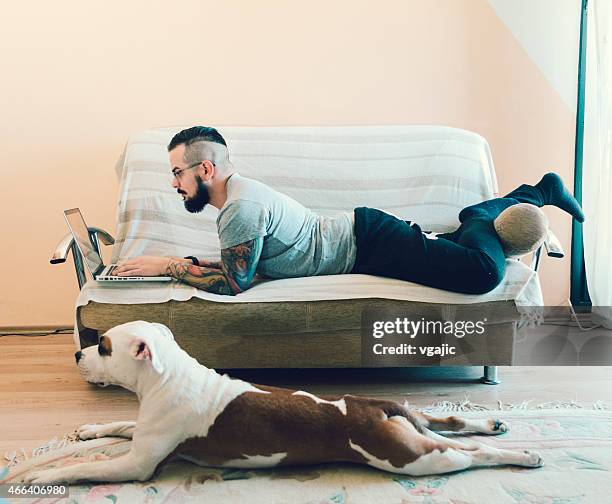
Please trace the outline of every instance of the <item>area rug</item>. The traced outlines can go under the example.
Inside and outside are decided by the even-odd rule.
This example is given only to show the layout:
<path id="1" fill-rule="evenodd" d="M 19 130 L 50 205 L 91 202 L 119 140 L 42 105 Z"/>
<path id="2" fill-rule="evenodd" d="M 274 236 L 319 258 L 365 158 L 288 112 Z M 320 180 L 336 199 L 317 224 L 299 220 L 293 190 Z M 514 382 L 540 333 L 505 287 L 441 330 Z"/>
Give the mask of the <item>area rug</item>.
<path id="1" fill-rule="evenodd" d="M 184 462 L 170 462 L 160 468 L 150 481 L 133 483 L 83 484 L 72 486 L 68 498 L 51 500 L 19 499 L 16 503 L 33 502 L 95 503 L 111 504 L 205 502 L 215 503 L 384 504 L 494 504 L 577 504 L 582 503 L 603 504 L 612 502 L 612 411 L 594 411 L 583 409 L 556 408 L 552 409 L 516 409 L 508 411 L 462 411 L 461 416 L 476 418 L 498 416 L 509 422 L 510 432 L 497 437 L 471 436 L 476 441 L 500 448 L 537 450 L 543 455 L 545 466 L 538 469 L 511 467 L 481 468 L 439 476 L 415 477 L 386 473 L 366 467 L 343 464 L 283 468 L 267 470 L 247 470 L 203 468 Z M 0 469 L 0 483 L 19 482 L 29 471 L 68 465 L 90 460 L 113 459 L 129 450 L 130 441 L 117 438 L 105 438 L 82 442 L 63 441 L 63 445 L 20 461 L 15 457 L 12 465 Z"/>

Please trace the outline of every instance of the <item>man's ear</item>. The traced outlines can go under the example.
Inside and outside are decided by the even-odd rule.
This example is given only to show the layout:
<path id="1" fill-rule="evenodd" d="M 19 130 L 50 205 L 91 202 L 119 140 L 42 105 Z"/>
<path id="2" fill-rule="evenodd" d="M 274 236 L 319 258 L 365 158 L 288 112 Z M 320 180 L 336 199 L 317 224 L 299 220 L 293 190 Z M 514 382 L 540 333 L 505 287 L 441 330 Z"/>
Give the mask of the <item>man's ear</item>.
<path id="1" fill-rule="evenodd" d="M 135 338 L 130 345 L 130 353 L 135 360 L 149 360 L 156 372 L 161 373 L 163 372 L 163 367 L 157 355 L 156 349 L 151 346 L 145 339 L 139 338 Z"/>
<path id="2" fill-rule="evenodd" d="M 204 168 L 205 172 L 205 176 L 201 178 L 207 181 L 209 181 L 214 175 L 216 167 L 215 166 L 210 160 L 203 160 L 202 164 Z"/>
<path id="3" fill-rule="evenodd" d="M 162 335 L 171 339 L 174 340 L 174 337 L 171 331 L 168 327 L 163 324 L 159 323 L 151 323 Z"/>

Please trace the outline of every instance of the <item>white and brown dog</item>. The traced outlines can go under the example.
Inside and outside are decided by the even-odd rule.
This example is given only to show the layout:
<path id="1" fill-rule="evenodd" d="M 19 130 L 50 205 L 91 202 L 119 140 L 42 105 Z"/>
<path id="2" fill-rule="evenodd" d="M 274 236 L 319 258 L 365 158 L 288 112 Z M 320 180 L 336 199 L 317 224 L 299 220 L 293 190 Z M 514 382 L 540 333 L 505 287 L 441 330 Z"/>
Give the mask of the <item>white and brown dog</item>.
<path id="1" fill-rule="evenodd" d="M 159 464 L 173 454 L 207 467 L 260 468 L 284 465 L 348 462 L 366 464 L 385 471 L 414 475 L 440 474 L 474 467 L 507 464 L 529 467 L 541 467 L 541 456 L 533 452 L 503 450 L 483 445 L 467 444 L 440 436 L 433 431 L 467 431 L 495 435 L 507 431 L 507 425 L 497 419 L 471 420 L 456 417 L 438 418 L 408 409 L 396 402 L 348 395 L 336 397 L 321 397 L 305 392 L 252 384 L 222 375 L 201 365 L 176 344 L 170 330 L 162 324 L 136 321 L 114 327 L 102 336 L 98 346 L 89 347 L 76 354 L 79 371 L 88 381 L 102 386 L 116 384 L 135 392 L 141 402 L 137 421 L 82 426 L 79 431 L 81 439 L 118 436 L 134 439 L 127 455 L 112 460 L 88 462 L 29 474 L 26 483 L 74 482 L 80 480 L 103 481 L 147 480 Z"/>

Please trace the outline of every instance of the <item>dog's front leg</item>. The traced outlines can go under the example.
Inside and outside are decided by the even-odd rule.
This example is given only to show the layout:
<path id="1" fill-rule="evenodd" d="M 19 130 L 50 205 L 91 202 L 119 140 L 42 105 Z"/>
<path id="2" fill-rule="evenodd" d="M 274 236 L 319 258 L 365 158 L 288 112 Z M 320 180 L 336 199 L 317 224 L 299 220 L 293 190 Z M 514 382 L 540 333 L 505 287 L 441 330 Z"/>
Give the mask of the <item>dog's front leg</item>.
<path id="1" fill-rule="evenodd" d="M 163 429 L 160 431 L 151 430 L 144 432 L 137 431 L 130 450 L 127 454 L 115 459 L 89 462 L 59 468 L 33 472 L 24 478 L 26 483 L 44 484 L 59 483 L 72 483 L 83 480 L 90 481 L 103 481 L 107 482 L 137 480 L 143 481 L 150 478 L 158 464 L 168 456 L 181 440 L 178 436 L 163 439 Z"/>
<path id="2" fill-rule="evenodd" d="M 143 481 L 151 477 L 157 465 L 164 458 L 156 459 L 135 455 L 131 450 L 129 453 L 116 459 L 88 462 L 65 467 L 33 472 L 25 476 L 24 482 L 30 484 L 42 484 L 65 483 L 69 484 L 79 481 L 100 481 L 110 482 L 136 480 Z"/>
<path id="3" fill-rule="evenodd" d="M 119 421 L 105 424 L 86 424 L 81 426 L 78 430 L 79 439 L 83 440 L 115 436 L 120 437 L 124 437 L 131 440 L 137 423 L 133 421 Z"/>

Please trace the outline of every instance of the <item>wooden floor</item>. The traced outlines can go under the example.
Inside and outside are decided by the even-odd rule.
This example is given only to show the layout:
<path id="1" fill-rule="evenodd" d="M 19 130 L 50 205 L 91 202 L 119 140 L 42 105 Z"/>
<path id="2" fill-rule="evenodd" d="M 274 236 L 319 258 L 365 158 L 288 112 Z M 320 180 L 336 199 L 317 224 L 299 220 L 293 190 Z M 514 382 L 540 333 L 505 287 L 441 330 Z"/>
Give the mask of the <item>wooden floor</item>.
<path id="1" fill-rule="evenodd" d="M 37 447 L 51 439 L 72 432 L 79 424 L 135 419 L 138 406 L 136 396 L 115 386 L 102 389 L 84 382 L 77 372 L 74 360 L 74 346 L 71 334 L 44 337 L 18 336 L 0 336 L 0 461 L 6 452 Z M 515 367 L 499 368 L 502 384 L 495 387 L 478 383 L 483 368 L 410 369 L 402 370 L 290 370 L 244 371 L 232 374 L 253 382 L 306 389 L 316 393 L 352 393 L 399 400 L 408 400 L 413 406 L 424 406 L 444 400 L 454 401 L 467 398 L 476 403 L 496 408 L 498 400 L 507 403 L 520 403 L 529 399 L 535 404 L 544 402 L 573 400 L 590 407 L 593 402 L 600 400 L 612 405 L 612 367 Z"/>

